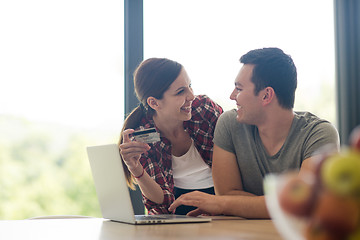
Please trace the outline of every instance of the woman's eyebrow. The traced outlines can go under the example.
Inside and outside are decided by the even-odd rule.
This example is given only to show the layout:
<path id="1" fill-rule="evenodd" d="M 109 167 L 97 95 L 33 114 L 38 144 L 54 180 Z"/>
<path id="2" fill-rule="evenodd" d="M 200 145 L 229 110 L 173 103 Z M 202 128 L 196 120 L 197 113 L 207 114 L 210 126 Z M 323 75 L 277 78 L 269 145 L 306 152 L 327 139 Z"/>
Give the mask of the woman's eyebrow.
<path id="1" fill-rule="evenodd" d="M 181 88 L 180 86 L 177 90 L 176 88 L 176 92 L 177 92 L 184 89 L 185 87 L 183 85 Z"/>

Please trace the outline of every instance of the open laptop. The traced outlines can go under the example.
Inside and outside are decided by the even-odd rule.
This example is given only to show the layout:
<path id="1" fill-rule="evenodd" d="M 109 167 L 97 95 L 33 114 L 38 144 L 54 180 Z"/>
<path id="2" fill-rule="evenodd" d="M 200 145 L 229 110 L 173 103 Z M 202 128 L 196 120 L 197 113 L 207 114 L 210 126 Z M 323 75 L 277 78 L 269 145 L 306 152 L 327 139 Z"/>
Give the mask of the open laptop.
<path id="1" fill-rule="evenodd" d="M 132 204 L 128 186 L 127 185 L 118 147 L 116 144 L 110 144 L 108 145 L 104 145 L 87 147 L 87 152 L 90 164 L 95 187 L 103 217 L 110 220 L 134 224 L 147 224 L 170 223 L 210 222 L 212 218 L 200 217 L 193 217 L 181 215 L 168 214 L 164 215 L 135 215 Z"/>

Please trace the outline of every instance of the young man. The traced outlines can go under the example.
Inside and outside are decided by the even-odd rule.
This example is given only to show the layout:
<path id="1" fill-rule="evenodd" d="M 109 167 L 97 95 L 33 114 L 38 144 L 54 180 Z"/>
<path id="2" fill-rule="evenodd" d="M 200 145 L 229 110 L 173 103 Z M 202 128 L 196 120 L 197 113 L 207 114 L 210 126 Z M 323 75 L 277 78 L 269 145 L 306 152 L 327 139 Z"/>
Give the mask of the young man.
<path id="1" fill-rule="evenodd" d="M 247 218 L 269 218 L 263 191 L 263 178 L 270 173 L 280 173 L 288 170 L 304 168 L 309 164 L 309 160 L 316 150 L 327 144 L 334 144 L 339 148 L 339 139 L 337 130 L 328 121 L 323 120 L 308 112 L 294 112 L 293 108 L 297 83 L 297 73 L 296 68 L 291 57 L 278 48 L 266 48 L 253 50 L 241 57 L 240 61 L 243 65 L 235 80 L 235 88 L 229 97 L 236 102 L 237 108 L 226 112 L 220 116 L 215 130 L 213 160 L 212 171 L 216 195 L 209 195 L 204 193 L 194 192 L 180 196 L 170 207 L 170 211 L 181 205 L 190 205 L 198 208 L 188 215 L 210 214 L 215 215 L 235 215 Z"/>

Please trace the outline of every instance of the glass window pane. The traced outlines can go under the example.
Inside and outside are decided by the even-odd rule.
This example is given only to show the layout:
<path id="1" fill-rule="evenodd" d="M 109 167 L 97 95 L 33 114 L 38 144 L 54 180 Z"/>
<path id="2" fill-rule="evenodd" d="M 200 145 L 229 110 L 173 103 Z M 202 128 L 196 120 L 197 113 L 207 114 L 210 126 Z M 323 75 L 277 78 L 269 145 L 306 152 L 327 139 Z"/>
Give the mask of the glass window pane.
<path id="1" fill-rule="evenodd" d="M 298 69 L 298 86 L 295 103 L 295 110 L 307 110 L 334 123 L 336 119 L 335 92 L 335 62 L 334 43 L 333 2 L 325 0 L 314 1 L 308 0 L 255 0 L 251 1 L 243 0 L 153 0 L 144 2 L 144 58 L 155 57 L 166 57 L 178 61 L 184 65 L 191 79 L 194 91 L 198 94 L 205 93 L 223 106 L 226 110 L 234 108 L 235 104 L 229 98 L 236 75 L 240 68 L 239 58 L 248 51 L 256 48 L 269 47 L 279 47 L 292 56 Z"/>
<path id="2" fill-rule="evenodd" d="M 100 216 L 100 214 L 86 154 L 86 146 L 91 145 L 117 142 L 123 119 L 123 0 L 98 1 L 72 0 L 51 1 L 43 0 L 13 0 L 0 2 L 0 64 L 1 68 L 0 109 L 0 219 L 20 219 L 39 215 L 66 214 L 74 214 Z"/>

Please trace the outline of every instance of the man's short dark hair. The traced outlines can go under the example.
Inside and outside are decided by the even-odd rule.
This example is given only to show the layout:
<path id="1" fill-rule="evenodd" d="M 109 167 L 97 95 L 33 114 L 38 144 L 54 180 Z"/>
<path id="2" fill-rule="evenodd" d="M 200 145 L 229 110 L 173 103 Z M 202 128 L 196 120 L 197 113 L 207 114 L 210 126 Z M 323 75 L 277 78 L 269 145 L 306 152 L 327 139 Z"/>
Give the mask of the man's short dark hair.
<path id="1" fill-rule="evenodd" d="M 262 90 L 267 87 L 271 87 L 274 89 L 280 105 L 281 106 L 287 109 L 292 109 L 294 105 L 295 95 L 295 91 L 297 87 L 297 72 L 296 67 L 290 55 L 285 54 L 280 48 L 264 48 L 252 50 L 245 54 L 240 58 L 240 62 L 244 64 L 253 64 L 254 66 L 251 80 L 255 86 L 255 96 Z"/>

